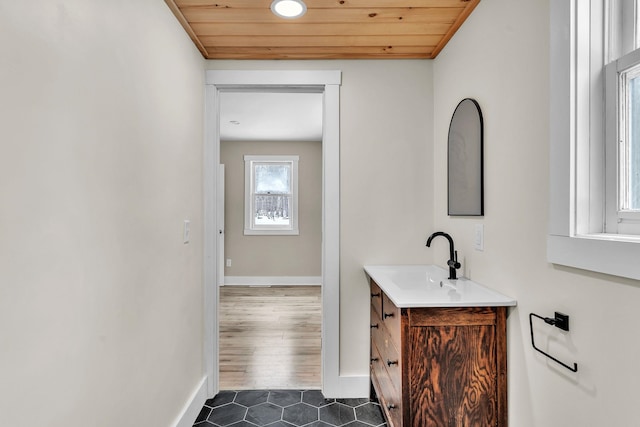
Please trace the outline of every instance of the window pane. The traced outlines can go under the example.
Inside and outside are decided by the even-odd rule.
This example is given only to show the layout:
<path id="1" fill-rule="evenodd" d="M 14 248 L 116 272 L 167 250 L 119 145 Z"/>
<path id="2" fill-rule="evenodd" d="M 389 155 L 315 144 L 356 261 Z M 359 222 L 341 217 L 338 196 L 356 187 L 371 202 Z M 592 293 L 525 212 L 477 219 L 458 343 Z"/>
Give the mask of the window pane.
<path id="1" fill-rule="evenodd" d="M 629 115 L 628 119 L 629 123 L 628 162 L 628 184 L 628 201 L 627 205 L 629 209 L 636 210 L 640 209 L 640 75 L 629 80 Z"/>
<path id="2" fill-rule="evenodd" d="M 255 164 L 255 193 L 270 194 L 287 194 L 291 193 L 291 183 L 290 179 L 291 171 L 291 165 L 287 163 L 276 163 L 272 164 Z"/>
<path id="3" fill-rule="evenodd" d="M 254 195 L 254 204 L 255 210 L 254 217 L 255 225 L 269 225 L 290 226 L 290 207 L 291 197 L 287 195 Z"/>
<path id="4" fill-rule="evenodd" d="M 608 0 L 608 35 L 607 39 L 608 43 L 608 62 L 613 61 L 631 52 L 639 47 L 640 33 L 638 30 L 640 14 L 636 13 L 638 6 L 638 0 Z"/>

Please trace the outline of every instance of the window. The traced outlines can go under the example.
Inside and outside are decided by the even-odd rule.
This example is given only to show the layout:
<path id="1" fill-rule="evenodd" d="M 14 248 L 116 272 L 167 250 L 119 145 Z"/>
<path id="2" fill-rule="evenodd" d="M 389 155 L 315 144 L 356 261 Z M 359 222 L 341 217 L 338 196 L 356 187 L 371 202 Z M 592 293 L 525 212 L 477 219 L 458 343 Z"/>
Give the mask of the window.
<path id="1" fill-rule="evenodd" d="M 621 276 L 640 279 L 640 217 L 637 202 L 640 135 L 637 116 L 640 61 L 635 60 L 638 56 L 638 25 L 636 0 L 569 0 L 551 2 L 550 85 L 550 214 L 547 254 L 549 262 Z"/>
<path id="2" fill-rule="evenodd" d="M 245 226 L 244 235 L 251 235 L 268 234 L 275 235 L 299 235 L 298 222 L 298 156 L 259 156 L 245 155 L 244 159 L 245 163 Z"/>
<path id="3" fill-rule="evenodd" d="M 640 55 L 638 35 L 640 28 L 638 24 L 638 0 L 611 0 L 608 7 L 609 17 L 607 64 L 605 68 L 606 90 L 606 111 L 609 112 L 606 121 L 606 158 L 605 169 L 613 171 L 608 174 L 606 189 L 608 196 L 606 200 L 606 211 L 605 232 L 623 235 L 640 235 Z"/>

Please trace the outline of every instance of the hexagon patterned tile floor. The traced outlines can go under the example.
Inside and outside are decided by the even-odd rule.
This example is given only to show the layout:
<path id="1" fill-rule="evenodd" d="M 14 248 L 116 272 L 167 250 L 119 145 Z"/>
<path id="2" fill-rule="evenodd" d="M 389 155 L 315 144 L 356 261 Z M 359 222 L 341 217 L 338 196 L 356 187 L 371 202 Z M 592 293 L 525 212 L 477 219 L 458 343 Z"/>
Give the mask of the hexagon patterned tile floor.
<path id="1" fill-rule="evenodd" d="M 207 400 L 193 427 L 253 427 L 258 426 L 281 427 L 387 427 L 380 405 L 373 399 L 325 399 L 321 392 L 317 390 L 250 390 L 246 391 L 222 391 L 212 399 Z"/>

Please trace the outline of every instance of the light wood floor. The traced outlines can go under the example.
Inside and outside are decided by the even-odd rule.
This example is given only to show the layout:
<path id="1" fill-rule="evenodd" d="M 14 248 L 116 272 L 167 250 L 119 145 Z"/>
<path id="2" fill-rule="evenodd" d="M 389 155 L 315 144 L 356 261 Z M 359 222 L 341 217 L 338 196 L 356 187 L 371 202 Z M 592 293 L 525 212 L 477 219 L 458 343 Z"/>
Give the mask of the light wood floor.
<path id="1" fill-rule="evenodd" d="M 272 389 L 321 389 L 321 286 L 277 286 L 269 287 L 223 286 L 220 290 L 219 319 L 220 390 Z"/>

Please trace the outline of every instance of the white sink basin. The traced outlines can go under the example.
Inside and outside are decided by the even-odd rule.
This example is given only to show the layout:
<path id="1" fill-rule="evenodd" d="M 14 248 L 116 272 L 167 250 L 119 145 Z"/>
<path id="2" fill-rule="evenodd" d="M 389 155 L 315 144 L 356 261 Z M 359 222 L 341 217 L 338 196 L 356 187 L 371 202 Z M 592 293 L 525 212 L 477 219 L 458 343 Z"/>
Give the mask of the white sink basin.
<path id="1" fill-rule="evenodd" d="M 463 278 L 452 280 L 447 279 L 449 271 L 434 265 L 388 265 L 386 266 L 365 266 L 364 268 L 368 276 L 376 282 L 397 307 L 403 308 L 410 307 L 459 307 L 482 306 L 516 306 L 516 301 L 511 298 L 473 281 Z"/>

